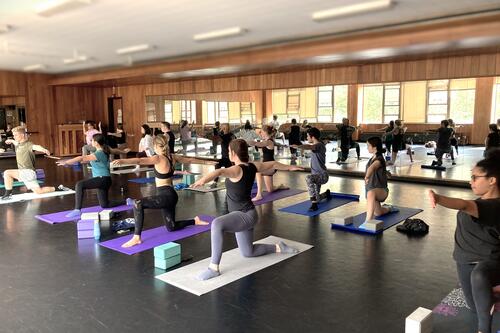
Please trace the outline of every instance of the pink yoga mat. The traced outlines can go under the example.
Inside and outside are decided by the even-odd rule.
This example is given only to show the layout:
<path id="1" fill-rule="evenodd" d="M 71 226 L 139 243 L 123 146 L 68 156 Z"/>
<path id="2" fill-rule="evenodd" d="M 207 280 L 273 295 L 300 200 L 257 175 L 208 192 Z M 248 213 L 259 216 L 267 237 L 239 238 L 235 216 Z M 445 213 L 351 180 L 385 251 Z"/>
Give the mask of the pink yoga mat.
<path id="1" fill-rule="evenodd" d="M 55 224 L 59 223 L 70 222 L 80 220 L 80 216 L 73 218 L 67 218 L 65 215 L 72 211 L 70 210 L 64 211 L 55 213 L 39 215 L 34 216 L 39 220 L 51 224 Z M 132 210 L 133 206 L 122 205 L 110 208 L 103 208 L 99 206 L 95 206 L 84 208 L 80 211 L 83 213 L 94 212 L 99 212 L 105 209 L 111 209 L 115 212 L 119 212 L 123 211 Z"/>
<path id="2" fill-rule="evenodd" d="M 163 226 L 143 231 L 141 236 L 142 240 L 141 244 L 128 248 L 122 248 L 121 246 L 133 236 L 129 235 L 102 242 L 99 245 L 103 246 L 108 248 L 125 254 L 130 255 L 151 249 L 157 246 L 170 242 L 189 237 L 201 233 L 205 232 L 210 230 L 211 224 L 207 225 L 201 226 L 193 225 L 180 230 L 170 232 Z M 206 215 L 198 215 L 203 221 L 212 222 L 215 217 Z"/>

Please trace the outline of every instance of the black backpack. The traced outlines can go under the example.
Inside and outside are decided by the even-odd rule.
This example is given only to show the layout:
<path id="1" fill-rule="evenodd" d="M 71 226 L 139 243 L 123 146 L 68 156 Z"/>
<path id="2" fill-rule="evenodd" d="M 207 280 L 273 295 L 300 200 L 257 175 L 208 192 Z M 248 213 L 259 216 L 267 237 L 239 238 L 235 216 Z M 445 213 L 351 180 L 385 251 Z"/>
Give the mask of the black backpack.
<path id="1" fill-rule="evenodd" d="M 428 233 L 429 231 L 429 227 L 423 220 L 419 219 L 413 219 L 407 218 L 402 225 L 398 225 L 396 229 L 400 232 L 406 233 L 408 235 L 424 235 Z"/>

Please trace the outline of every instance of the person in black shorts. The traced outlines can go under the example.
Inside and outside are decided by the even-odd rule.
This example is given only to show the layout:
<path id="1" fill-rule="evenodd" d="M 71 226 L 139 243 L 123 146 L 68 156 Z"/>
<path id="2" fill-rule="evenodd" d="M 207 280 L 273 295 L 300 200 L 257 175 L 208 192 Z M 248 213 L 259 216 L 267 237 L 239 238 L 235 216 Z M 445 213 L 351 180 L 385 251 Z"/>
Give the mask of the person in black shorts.
<path id="1" fill-rule="evenodd" d="M 449 127 L 449 123 L 448 120 L 442 120 L 440 128 L 436 130 L 438 134 L 438 137 L 436 147 L 435 155 L 437 160 L 432 162 L 432 166 L 442 166 L 442 158 L 445 153 L 450 154 L 452 161 L 452 165 L 455 165 L 454 154 L 451 144 L 451 139 L 454 133 L 453 129 Z"/>
<path id="2" fill-rule="evenodd" d="M 349 125 L 349 119 L 343 117 L 342 124 L 335 125 L 337 126 L 340 143 L 340 147 L 341 151 L 338 156 L 337 163 L 345 162 L 347 160 L 350 148 L 355 148 L 358 160 L 360 160 L 360 147 L 358 143 L 353 140 L 352 136 L 356 129 L 356 127 Z"/>

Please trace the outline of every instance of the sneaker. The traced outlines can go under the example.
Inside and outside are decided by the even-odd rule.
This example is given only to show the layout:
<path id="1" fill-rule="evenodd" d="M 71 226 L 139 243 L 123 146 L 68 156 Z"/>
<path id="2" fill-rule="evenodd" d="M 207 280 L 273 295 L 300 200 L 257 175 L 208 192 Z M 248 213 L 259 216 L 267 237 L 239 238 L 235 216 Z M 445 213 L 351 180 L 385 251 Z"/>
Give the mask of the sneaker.
<path id="1" fill-rule="evenodd" d="M 69 188 L 64 186 L 65 185 L 60 184 L 60 185 L 56 187 L 56 191 L 70 191 L 73 190 Z"/>
<path id="2" fill-rule="evenodd" d="M 12 193 L 7 193 L 9 194 L 4 194 L 0 199 L 1 200 L 6 200 L 4 201 L 8 200 L 11 200 L 12 198 Z"/>
<path id="3" fill-rule="evenodd" d="M 313 202 L 309 208 L 308 211 L 313 212 L 313 211 L 317 211 L 318 209 L 318 204 L 315 202 Z"/>
<path id="4" fill-rule="evenodd" d="M 452 165 L 456 165 L 456 162 L 454 161 L 453 160 Z"/>

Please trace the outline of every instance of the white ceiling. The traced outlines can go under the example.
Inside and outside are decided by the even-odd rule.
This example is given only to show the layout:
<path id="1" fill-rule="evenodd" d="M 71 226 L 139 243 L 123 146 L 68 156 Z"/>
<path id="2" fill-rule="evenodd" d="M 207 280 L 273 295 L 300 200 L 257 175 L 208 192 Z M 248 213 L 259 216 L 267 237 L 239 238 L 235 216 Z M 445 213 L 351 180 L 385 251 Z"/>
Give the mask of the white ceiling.
<path id="1" fill-rule="evenodd" d="M 37 16 L 34 9 L 48 0 L 0 0 L 0 25 L 5 24 L 12 26 L 12 30 L 6 33 L 0 33 L 0 69 L 20 71 L 27 65 L 43 64 L 48 67 L 41 72 L 60 73 L 111 66 L 126 66 L 128 56 L 115 54 L 116 49 L 139 44 L 154 44 L 156 49 L 132 55 L 132 61 L 137 62 L 251 46 L 349 31 L 475 12 L 500 9 L 500 0 L 397 0 L 395 6 L 386 10 L 326 21 L 319 23 L 311 20 L 311 14 L 316 11 L 344 5 L 363 2 L 358 0 L 272 0 L 198 0 L 172 0 L 168 1 L 148 0 L 94 0 L 91 5 L 50 17 Z M 248 29 L 247 33 L 241 36 L 204 42 L 193 42 L 192 35 L 236 26 Z M 80 54 L 93 58 L 88 63 L 64 65 L 62 59 L 72 57 L 75 49 Z"/>

